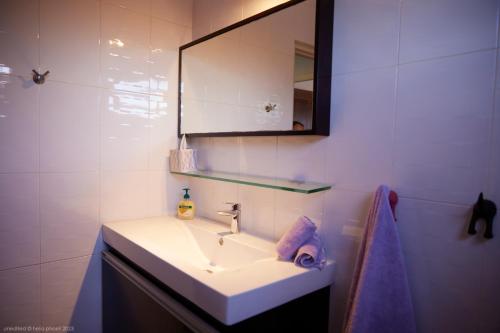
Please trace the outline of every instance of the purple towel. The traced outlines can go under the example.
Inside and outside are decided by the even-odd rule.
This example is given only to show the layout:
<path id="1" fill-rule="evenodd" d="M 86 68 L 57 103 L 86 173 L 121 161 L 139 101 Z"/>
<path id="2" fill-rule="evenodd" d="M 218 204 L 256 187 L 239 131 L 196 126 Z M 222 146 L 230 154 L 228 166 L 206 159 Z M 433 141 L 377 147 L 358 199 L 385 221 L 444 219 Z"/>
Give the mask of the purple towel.
<path id="1" fill-rule="evenodd" d="M 282 236 L 277 245 L 277 252 L 280 258 L 286 260 L 290 260 L 296 253 L 300 246 L 304 244 L 308 239 L 312 237 L 316 229 L 315 225 L 308 217 L 302 216 L 293 224 L 287 232 Z"/>
<path id="2" fill-rule="evenodd" d="M 326 262 L 326 257 L 325 250 L 322 244 L 321 240 L 316 232 L 315 232 L 311 238 L 299 248 L 296 256 L 294 261 L 297 266 L 301 266 L 307 268 L 317 268 L 321 270 L 325 266 Z"/>
<path id="3" fill-rule="evenodd" d="M 364 236 L 360 245 L 360 249 L 355 267 L 351 289 L 348 300 L 345 327 L 344 333 L 416 333 L 416 328 L 412 304 L 403 257 L 400 246 L 399 238 L 389 201 L 389 189 L 383 185 L 378 188 L 366 223 Z"/>

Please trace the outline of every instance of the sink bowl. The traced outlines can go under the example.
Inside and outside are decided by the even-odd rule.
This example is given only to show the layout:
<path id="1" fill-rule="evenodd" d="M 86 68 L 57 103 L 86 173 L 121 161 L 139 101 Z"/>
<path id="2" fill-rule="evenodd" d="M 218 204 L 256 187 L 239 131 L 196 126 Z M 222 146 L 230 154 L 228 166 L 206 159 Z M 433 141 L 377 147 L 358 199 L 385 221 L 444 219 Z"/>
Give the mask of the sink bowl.
<path id="1" fill-rule="evenodd" d="M 322 271 L 297 267 L 291 262 L 278 260 L 275 250 L 276 243 L 246 233 L 230 234 L 227 225 L 201 218 L 189 221 L 182 221 L 170 216 L 106 223 L 103 227 L 103 236 L 106 243 L 146 271 L 226 325 L 231 325 L 297 298 L 327 286 L 333 283 L 334 262 L 330 259 Z"/>
<path id="2" fill-rule="evenodd" d="M 209 273 L 215 273 L 238 268 L 264 260 L 276 260 L 276 255 L 272 244 L 264 244 L 261 240 L 258 245 L 252 245 L 244 242 L 245 237 L 240 241 L 238 235 L 230 234 L 226 231 L 218 232 L 208 230 L 200 226 L 200 220 L 195 223 L 186 222 L 185 226 L 189 234 L 189 241 L 185 245 L 191 248 L 198 252 L 194 261 L 195 256 L 191 257 L 191 263 L 204 270 Z"/>

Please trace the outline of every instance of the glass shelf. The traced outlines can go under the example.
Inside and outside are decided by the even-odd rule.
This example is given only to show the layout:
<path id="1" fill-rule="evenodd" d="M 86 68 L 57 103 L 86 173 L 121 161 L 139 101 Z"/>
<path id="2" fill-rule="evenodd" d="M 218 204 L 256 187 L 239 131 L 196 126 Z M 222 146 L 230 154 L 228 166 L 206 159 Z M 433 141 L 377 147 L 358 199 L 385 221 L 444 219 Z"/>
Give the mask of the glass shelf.
<path id="1" fill-rule="evenodd" d="M 261 187 L 307 194 L 329 190 L 332 186 L 328 184 L 305 181 L 298 181 L 283 179 L 265 178 L 267 177 L 242 175 L 221 172 L 207 171 L 199 171 L 187 172 L 172 172 L 170 173 L 188 176 L 215 180 L 247 185 Z"/>

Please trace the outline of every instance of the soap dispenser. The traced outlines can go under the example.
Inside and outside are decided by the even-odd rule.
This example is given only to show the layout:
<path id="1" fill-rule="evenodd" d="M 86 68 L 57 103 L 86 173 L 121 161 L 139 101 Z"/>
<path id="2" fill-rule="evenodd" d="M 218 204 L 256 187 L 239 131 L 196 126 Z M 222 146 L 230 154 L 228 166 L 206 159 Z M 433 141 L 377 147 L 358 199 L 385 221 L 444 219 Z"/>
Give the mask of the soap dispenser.
<path id="1" fill-rule="evenodd" d="M 185 192 L 183 198 L 184 199 L 179 202 L 178 207 L 177 214 L 178 218 L 185 220 L 191 220 L 194 218 L 195 214 L 195 207 L 194 203 L 190 198 L 189 192 L 190 188 L 182 188 Z"/>

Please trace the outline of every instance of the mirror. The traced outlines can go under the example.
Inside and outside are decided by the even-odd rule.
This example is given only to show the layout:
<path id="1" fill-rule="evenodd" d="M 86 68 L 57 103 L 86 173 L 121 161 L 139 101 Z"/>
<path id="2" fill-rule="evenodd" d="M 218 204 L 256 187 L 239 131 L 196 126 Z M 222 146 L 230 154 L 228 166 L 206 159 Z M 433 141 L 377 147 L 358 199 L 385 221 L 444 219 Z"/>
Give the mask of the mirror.
<path id="1" fill-rule="evenodd" d="M 329 135 L 329 128 L 332 30 L 333 16 L 333 2 L 324 0 L 304 0 L 288 2 L 180 47 L 179 104 L 179 135 L 200 136 L 281 135 L 302 135 L 306 134 Z"/>

